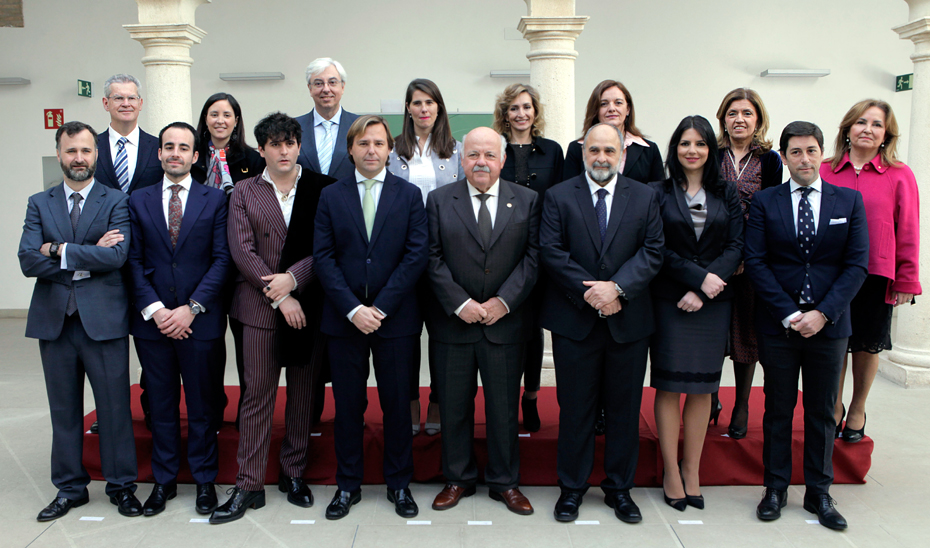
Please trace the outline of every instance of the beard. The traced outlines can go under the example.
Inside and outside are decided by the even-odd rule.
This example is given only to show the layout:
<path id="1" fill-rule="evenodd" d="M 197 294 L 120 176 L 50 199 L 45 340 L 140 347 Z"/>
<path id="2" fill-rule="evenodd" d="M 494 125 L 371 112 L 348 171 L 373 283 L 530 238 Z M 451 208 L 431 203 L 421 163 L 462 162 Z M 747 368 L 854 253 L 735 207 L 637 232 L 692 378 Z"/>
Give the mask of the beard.
<path id="1" fill-rule="evenodd" d="M 78 171 L 74 169 L 75 163 L 67 166 L 63 163 L 60 162 L 60 166 L 64 175 L 69 179 L 76 182 L 82 182 L 86 181 L 94 176 L 96 168 L 96 160 L 93 164 L 89 165 L 85 163 L 77 165 L 77 167 L 85 167 L 84 171 Z"/>
<path id="2" fill-rule="evenodd" d="M 605 183 L 611 180 L 618 172 L 617 166 L 614 166 L 607 162 L 594 162 L 591 164 L 586 166 L 586 171 L 592 180 L 598 183 Z"/>

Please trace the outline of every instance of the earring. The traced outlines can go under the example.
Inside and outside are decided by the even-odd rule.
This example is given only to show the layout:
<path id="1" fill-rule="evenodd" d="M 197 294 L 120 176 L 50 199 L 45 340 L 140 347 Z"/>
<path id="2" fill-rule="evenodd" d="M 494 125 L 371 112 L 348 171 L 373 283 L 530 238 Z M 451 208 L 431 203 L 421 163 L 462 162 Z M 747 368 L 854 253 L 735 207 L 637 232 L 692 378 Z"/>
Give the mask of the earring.
<path id="1" fill-rule="evenodd" d="M 850 143 L 850 140 L 848 136 L 848 134 L 845 140 L 847 147 Z"/>
<path id="2" fill-rule="evenodd" d="M 885 146 L 885 142 L 884 142 L 880 145 L 880 149 L 881 148 L 883 149 Z"/>

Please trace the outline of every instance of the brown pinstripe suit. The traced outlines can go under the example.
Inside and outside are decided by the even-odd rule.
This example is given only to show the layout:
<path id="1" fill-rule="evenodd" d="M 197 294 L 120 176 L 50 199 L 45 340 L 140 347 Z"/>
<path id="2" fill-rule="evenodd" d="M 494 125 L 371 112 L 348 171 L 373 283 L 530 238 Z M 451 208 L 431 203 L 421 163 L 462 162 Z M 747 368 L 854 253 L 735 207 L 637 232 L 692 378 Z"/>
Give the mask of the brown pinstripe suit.
<path id="1" fill-rule="evenodd" d="M 267 463 L 274 406 L 283 358 L 282 348 L 285 331 L 297 332 L 286 325 L 281 314 L 270 306 L 270 301 L 263 293 L 261 276 L 290 271 L 299 285 L 291 297 L 299 300 L 307 318 L 307 327 L 298 333 L 307 342 L 303 353 L 286 352 L 287 401 L 285 413 L 286 432 L 280 452 L 281 470 L 288 476 L 301 477 L 306 466 L 311 420 L 311 398 L 316 369 L 313 365 L 324 344 L 313 344 L 319 337 L 319 301 L 314 296 L 320 289 L 315 275 L 313 257 L 308 252 L 290 264 L 281 264 L 287 246 L 306 241 L 312 250 L 313 217 L 322 187 L 331 182 L 330 178 L 304 170 L 298 183 L 290 225 L 286 225 L 274 191 L 269 183 L 260 176 L 238 182 L 229 204 L 228 235 L 231 254 L 239 272 L 229 315 L 244 324 L 243 342 L 246 385 L 240 420 L 237 487 L 251 491 L 263 489 Z"/>

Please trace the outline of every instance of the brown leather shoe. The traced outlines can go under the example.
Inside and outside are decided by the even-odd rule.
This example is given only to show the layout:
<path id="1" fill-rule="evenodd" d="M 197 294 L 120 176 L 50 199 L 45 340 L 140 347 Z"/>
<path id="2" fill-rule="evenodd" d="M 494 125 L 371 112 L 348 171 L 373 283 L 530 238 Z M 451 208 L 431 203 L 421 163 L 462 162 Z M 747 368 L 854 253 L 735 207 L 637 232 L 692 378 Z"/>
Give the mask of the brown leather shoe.
<path id="1" fill-rule="evenodd" d="M 493 491 L 489 491 L 489 496 L 494 500 L 500 501 L 504 503 L 510 511 L 520 515 L 528 515 L 533 514 L 534 510 L 528 499 L 520 492 L 518 488 L 514 488 L 500 493 Z"/>
<path id="2" fill-rule="evenodd" d="M 435 498 L 432 504 L 432 509 L 439 511 L 448 509 L 456 506 L 461 498 L 470 496 L 475 494 L 476 490 L 475 486 L 466 487 L 462 487 L 449 483 L 441 491 Z"/>

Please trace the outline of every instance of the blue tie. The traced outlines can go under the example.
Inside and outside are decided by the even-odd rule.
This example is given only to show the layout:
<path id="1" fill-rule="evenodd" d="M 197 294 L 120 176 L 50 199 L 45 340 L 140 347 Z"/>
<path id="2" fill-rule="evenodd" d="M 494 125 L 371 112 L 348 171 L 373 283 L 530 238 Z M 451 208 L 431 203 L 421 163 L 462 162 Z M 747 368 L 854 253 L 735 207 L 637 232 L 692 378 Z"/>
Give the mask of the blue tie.
<path id="1" fill-rule="evenodd" d="M 597 190 L 598 199 L 595 206 L 595 209 L 600 235 L 602 245 L 606 237 L 607 225 L 607 214 L 606 201 L 605 199 L 608 193 L 606 189 L 600 188 L 602 189 Z"/>
<path id="2" fill-rule="evenodd" d="M 120 187 L 121 191 L 128 193 L 129 180 L 128 171 L 128 159 L 125 146 L 128 141 L 127 137 L 121 137 L 116 144 L 118 148 L 114 167 Z"/>
<path id="3" fill-rule="evenodd" d="M 317 148 L 318 157 L 322 174 L 328 175 L 330 168 L 333 152 L 334 145 L 333 133 L 332 129 L 334 122 L 330 120 L 323 121 L 324 139 Z"/>
<path id="4" fill-rule="evenodd" d="M 812 245 L 815 232 L 814 227 L 813 211 L 808 196 L 814 189 L 810 187 L 804 187 L 797 190 L 801 193 L 798 209 L 798 243 L 804 253 L 806 263 L 809 263 L 809 255 Z M 811 287 L 809 272 L 806 270 L 800 293 L 802 301 L 806 303 L 813 303 L 813 297 Z"/>

